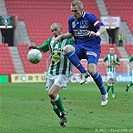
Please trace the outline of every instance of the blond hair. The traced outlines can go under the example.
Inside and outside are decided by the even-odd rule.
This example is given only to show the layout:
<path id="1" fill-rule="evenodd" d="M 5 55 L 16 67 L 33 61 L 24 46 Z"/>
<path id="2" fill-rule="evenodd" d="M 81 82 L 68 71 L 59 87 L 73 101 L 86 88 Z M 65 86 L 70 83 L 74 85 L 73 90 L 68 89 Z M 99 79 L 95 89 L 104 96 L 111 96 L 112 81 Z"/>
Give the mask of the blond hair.
<path id="1" fill-rule="evenodd" d="M 77 5 L 79 8 L 79 9 L 83 9 L 83 3 L 79 0 L 75 0 L 71 3 L 71 7 L 72 5 L 73 7 Z"/>

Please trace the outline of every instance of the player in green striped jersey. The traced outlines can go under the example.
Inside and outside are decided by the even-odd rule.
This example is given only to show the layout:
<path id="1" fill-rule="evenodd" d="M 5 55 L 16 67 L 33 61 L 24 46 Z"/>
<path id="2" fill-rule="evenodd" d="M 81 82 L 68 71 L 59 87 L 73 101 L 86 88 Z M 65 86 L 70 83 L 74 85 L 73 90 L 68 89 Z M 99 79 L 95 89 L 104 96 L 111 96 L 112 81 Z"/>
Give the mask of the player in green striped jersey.
<path id="1" fill-rule="evenodd" d="M 132 66 L 132 75 L 131 80 L 126 86 L 126 93 L 129 89 L 129 87 L 133 85 L 133 54 L 131 57 L 130 55 L 129 62 L 128 63 L 131 68 Z"/>
<path id="2" fill-rule="evenodd" d="M 119 57 L 115 54 L 114 53 L 114 49 L 112 46 L 110 49 L 110 54 L 108 54 L 104 57 L 103 62 L 104 65 L 107 66 L 106 73 L 107 71 L 108 82 L 107 93 L 110 89 L 111 87 L 112 93 L 112 98 L 116 98 L 114 91 L 115 76 L 116 72 L 116 66 L 119 65 L 120 65 L 120 61 Z"/>
<path id="3" fill-rule="evenodd" d="M 55 46 L 54 41 L 56 37 L 62 34 L 62 28 L 60 24 L 56 22 L 50 26 L 50 29 L 53 34 L 54 35 L 47 40 L 40 46 L 30 45 L 29 48 L 36 48 L 45 53 L 45 52 L 50 51 L 50 64 L 46 77 L 46 89 L 48 92 L 53 109 L 56 114 L 60 119 L 60 127 L 65 127 L 66 125 L 67 119 L 67 115 L 66 110 L 63 103 L 61 98 L 58 93 L 62 88 L 66 88 L 72 72 L 72 65 L 68 59 L 64 56 L 63 51 L 64 46 L 68 45 L 69 44 L 74 44 L 75 42 L 70 38 L 61 41 L 56 45 Z"/>

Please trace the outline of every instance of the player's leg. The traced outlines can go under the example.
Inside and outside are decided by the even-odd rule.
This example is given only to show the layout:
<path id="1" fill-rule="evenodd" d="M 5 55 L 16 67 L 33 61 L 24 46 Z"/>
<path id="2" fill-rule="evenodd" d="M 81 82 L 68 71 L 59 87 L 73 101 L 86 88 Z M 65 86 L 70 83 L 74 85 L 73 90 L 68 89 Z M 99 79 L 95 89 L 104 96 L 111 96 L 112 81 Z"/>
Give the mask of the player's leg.
<path id="1" fill-rule="evenodd" d="M 107 93 L 108 93 L 111 87 L 111 84 L 110 75 L 107 71 L 108 82 L 107 87 Z"/>
<path id="2" fill-rule="evenodd" d="M 103 106 L 107 105 L 108 101 L 108 95 L 104 87 L 104 85 L 101 75 L 96 71 L 96 67 L 98 62 L 98 60 L 97 56 L 93 56 L 96 54 L 92 55 L 87 55 L 88 57 L 88 71 L 92 77 L 100 91 L 102 96 L 101 106 Z"/>
<path id="3" fill-rule="evenodd" d="M 53 86 L 51 88 L 49 92 L 49 95 L 56 105 L 60 111 L 60 127 L 65 127 L 66 125 L 67 119 L 67 115 L 66 110 L 63 103 L 61 98 L 58 94 L 58 93 L 61 89 L 62 88 L 66 87 L 67 82 L 69 81 L 69 77 L 67 76 L 61 75 L 57 77 L 55 81 Z"/>
<path id="4" fill-rule="evenodd" d="M 126 85 L 126 92 L 128 92 L 128 91 L 131 85 L 132 87 L 133 83 L 132 81 L 130 82 Z"/>
<path id="5" fill-rule="evenodd" d="M 85 82 L 86 79 L 89 75 L 85 69 L 80 62 L 80 61 L 79 57 L 82 52 L 79 47 L 78 47 L 75 45 L 71 46 L 73 45 L 68 45 L 64 47 L 63 51 L 64 53 L 73 65 L 80 71 L 82 75 L 81 76 L 81 81 L 80 82 L 81 84 Z"/>
<path id="6" fill-rule="evenodd" d="M 48 77 L 47 79 L 46 77 L 46 91 L 50 92 L 49 91 L 50 89 L 54 83 L 54 78 L 52 78 Z M 50 102 L 53 108 L 53 110 L 60 119 L 60 111 L 58 107 L 56 105 L 54 101 L 50 98 Z"/>
<path id="7" fill-rule="evenodd" d="M 111 79 L 111 86 L 112 94 L 112 98 L 116 98 L 114 90 L 114 81 L 115 83 L 113 76 Z"/>

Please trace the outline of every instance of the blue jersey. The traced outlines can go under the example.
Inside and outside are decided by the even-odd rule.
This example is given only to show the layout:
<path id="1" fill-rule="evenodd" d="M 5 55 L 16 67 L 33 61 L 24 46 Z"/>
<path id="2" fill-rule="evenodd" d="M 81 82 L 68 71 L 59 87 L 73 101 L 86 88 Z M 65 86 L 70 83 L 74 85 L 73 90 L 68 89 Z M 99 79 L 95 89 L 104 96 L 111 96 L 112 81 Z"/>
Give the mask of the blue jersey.
<path id="1" fill-rule="evenodd" d="M 96 17 L 95 15 L 88 13 L 84 12 L 82 17 L 79 19 L 78 20 L 73 17 L 75 16 L 71 16 L 68 21 L 68 30 L 72 35 L 73 33 L 74 39 L 75 37 L 76 44 L 80 45 L 82 47 L 87 47 L 93 49 L 94 47 L 98 47 L 96 48 L 100 49 L 101 38 L 98 36 L 99 37 L 93 36 L 89 37 L 88 34 L 89 31 L 92 31 L 97 32 L 100 26 L 104 26 Z"/>

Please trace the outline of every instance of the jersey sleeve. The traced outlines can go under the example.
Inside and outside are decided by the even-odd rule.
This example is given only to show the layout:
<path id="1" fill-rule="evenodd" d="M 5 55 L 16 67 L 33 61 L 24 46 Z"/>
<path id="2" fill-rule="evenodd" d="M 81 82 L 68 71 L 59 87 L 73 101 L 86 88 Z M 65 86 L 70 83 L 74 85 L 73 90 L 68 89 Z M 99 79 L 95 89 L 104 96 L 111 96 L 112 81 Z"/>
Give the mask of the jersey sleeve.
<path id="1" fill-rule="evenodd" d="M 116 61 L 119 62 L 120 62 L 120 60 L 118 56 L 117 55 Z"/>
<path id="2" fill-rule="evenodd" d="M 91 24 L 92 25 L 97 28 L 101 27 L 99 26 L 104 26 L 104 24 L 99 21 L 97 17 L 93 14 L 87 14 L 87 17 L 89 21 Z"/>
<path id="3" fill-rule="evenodd" d="M 71 16 L 68 20 L 68 32 L 72 34 L 73 36 L 73 32 L 72 23 L 72 18 Z"/>
<path id="4" fill-rule="evenodd" d="M 49 46 L 51 39 L 50 37 L 49 39 L 44 42 L 39 48 L 45 53 L 45 52 L 49 51 Z"/>
<path id="5" fill-rule="evenodd" d="M 129 58 L 129 62 L 132 62 L 133 60 L 133 55 Z"/>
<path id="6" fill-rule="evenodd" d="M 108 59 L 108 55 L 106 55 L 103 59 L 103 60 L 105 63 Z"/>

